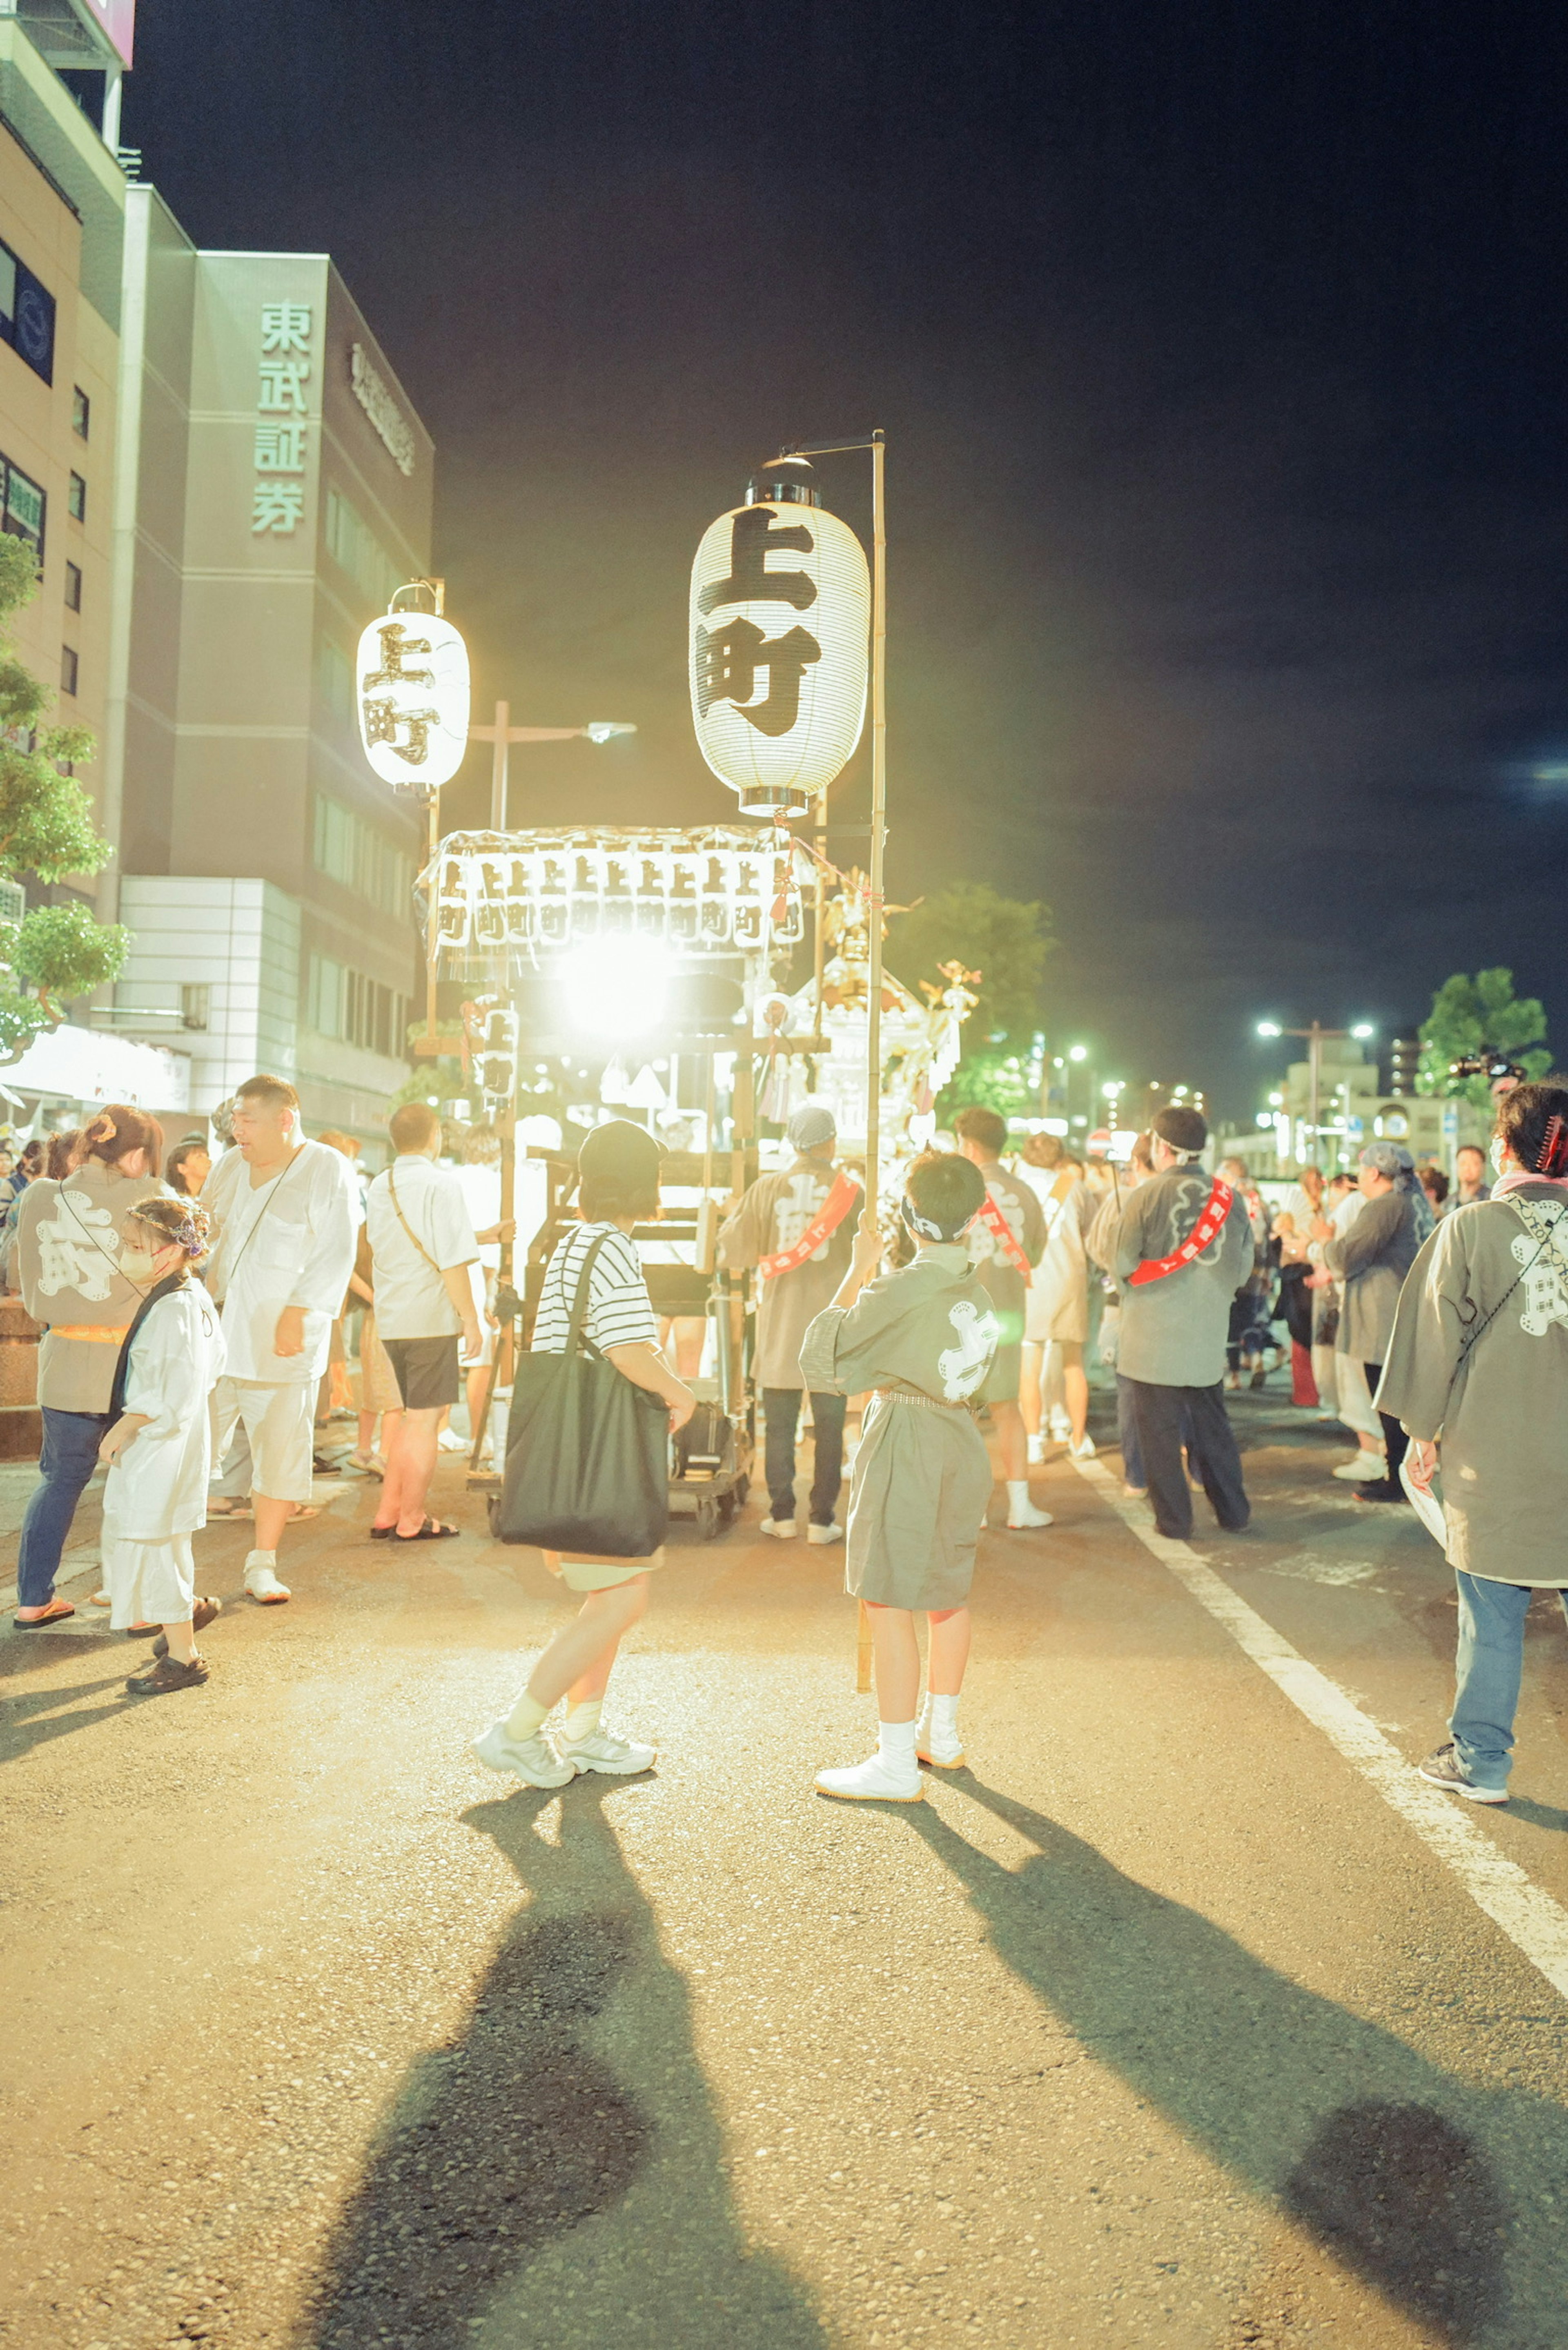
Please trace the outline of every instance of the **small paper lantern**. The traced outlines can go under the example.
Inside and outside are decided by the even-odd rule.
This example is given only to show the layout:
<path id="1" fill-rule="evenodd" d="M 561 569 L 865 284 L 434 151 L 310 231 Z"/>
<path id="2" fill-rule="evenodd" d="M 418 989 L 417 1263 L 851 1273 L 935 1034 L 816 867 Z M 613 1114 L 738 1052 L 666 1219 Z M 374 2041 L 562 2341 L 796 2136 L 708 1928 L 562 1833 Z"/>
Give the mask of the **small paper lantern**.
<path id="1" fill-rule="evenodd" d="M 378 776 L 391 785 L 428 792 L 439 788 L 456 774 L 467 749 L 470 704 L 469 662 L 463 640 L 453 624 L 442 617 L 414 611 L 390 611 L 363 630 L 357 658 L 357 696 L 361 740 L 368 761 Z"/>
<path id="2" fill-rule="evenodd" d="M 859 741 L 867 697 L 870 590 L 867 561 L 858 538 L 841 519 L 822 508 L 807 462 L 779 460 L 753 479 L 747 504 L 720 517 L 703 536 L 693 567 L 691 598 L 691 682 L 695 731 L 707 764 L 738 795 L 742 813 L 760 816 L 799 815 L 836 779 Z"/>

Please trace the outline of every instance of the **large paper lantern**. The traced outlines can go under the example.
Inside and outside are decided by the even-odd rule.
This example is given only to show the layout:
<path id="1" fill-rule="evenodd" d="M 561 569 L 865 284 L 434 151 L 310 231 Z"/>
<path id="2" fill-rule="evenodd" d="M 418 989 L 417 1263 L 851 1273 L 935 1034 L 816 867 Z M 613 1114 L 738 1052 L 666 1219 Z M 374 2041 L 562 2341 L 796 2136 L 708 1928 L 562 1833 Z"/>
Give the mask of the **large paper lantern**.
<path id="1" fill-rule="evenodd" d="M 441 787 L 457 771 L 467 749 L 470 704 L 469 662 L 463 639 L 450 620 L 429 613 L 393 610 L 370 623 L 360 638 L 357 660 L 357 698 L 362 746 L 374 773 L 388 784 L 427 793 Z"/>
<path id="2" fill-rule="evenodd" d="M 721 516 L 703 536 L 693 567 L 691 598 L 691 683 L 696 735 L 709 766 L 738 796 L 742 813 L 761 816 L 800 814 L 836 779 L 858 743 L 866 706 L 870 593 L 867 561 L 858 538 L 841 519 L 822 508 L 809 463 L 785 458 L 754 476 L 745 506 Z"/>

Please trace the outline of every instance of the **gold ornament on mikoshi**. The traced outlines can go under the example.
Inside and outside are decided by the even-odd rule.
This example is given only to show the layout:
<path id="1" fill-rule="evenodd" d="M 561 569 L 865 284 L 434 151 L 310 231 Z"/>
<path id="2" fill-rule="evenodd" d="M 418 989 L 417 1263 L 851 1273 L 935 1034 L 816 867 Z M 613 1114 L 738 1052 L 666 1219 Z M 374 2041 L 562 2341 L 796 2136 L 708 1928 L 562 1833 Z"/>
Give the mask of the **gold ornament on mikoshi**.
<path id="1" fill-rule="evenodd" d="M 738 795 L 742 814 L 765 817 L 800 814 L 836 780 L 860 739 L 867 699 L 870 586 L 866 556 L 857 536 L 841 519 L 822 508 L 807 462 L 784 458 L 755 475 L 747 504 L 719 518 L 703 536 L 693 567 L 691 596 L 691 685 L 696 736 L 709 766 Z"/>
<path id="2" fill-rule="evenodd" d="M 394 785 L 426 793 L 441 787 L 457 772 L 467 748 L 470 705 L 469 662 L 463 639 L 450 620 L 424 611 L 391 611 L 370 623 L 360 638 L 356 666 L 357 700 L 362 747 L 376 775 Z"/>

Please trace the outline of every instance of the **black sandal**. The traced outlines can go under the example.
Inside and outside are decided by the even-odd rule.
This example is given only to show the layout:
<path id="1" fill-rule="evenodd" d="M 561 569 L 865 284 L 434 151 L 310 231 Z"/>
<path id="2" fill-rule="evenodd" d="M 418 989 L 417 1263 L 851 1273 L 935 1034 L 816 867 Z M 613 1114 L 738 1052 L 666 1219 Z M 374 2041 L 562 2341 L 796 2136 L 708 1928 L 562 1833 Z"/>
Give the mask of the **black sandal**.
<path id="1" fill-rule="evenodd" d="M 415 1542 L 459 1537 L 462 1530 L 454 1525 L 446 1524 L 427 1516 L 419 1531 L 412 1534 L 403 1535 L 392 1530 L 396 1539 L 401 1542 Z"/>

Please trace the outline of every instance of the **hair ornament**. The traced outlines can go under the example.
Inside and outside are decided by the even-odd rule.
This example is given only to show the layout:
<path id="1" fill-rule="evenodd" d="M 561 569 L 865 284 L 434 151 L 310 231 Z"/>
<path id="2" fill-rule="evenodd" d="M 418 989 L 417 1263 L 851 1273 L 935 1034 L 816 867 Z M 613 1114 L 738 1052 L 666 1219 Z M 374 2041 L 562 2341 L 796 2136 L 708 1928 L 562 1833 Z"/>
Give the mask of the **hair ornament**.
<path id="1" fill-rule="evenodd" d="M 1554 1113 L 1548 1119 L 1542 1142 L 1535 1162 L 1535 1171 L 1544 1176 L 1555 1178 L 1568 1171 L 1568 1126 L 1562 1115 Z"/>

